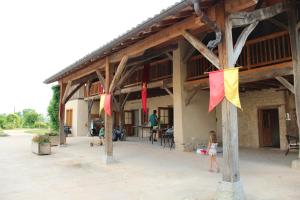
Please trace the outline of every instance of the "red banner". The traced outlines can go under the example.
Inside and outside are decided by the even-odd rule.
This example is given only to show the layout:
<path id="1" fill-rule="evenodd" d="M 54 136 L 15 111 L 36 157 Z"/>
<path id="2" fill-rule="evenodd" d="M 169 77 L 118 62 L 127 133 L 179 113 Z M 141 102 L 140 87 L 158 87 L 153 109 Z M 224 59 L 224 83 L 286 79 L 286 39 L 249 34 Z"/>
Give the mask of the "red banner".
<path id="1" fill-rule="evenodd" d="M 147 113 L 147 84 L 145 83 L 143 83 L 142 88 L 141 94 L 142 98 L 142 109 L 144 113 Z"/>
<path id="2" fill-rule="evenodd" d="M 105 113 L 109 116 L 111 116 L 111 94 L 107 94 L 105 97 L 104 107 Z"/>
<path id="3" fill-rule="evenodd" d="M 98 85 L 98 95 L 101 96 L 99 95 L 103 94 L 103 90 L 104 92 L 102 84 L 99 82 Z"/>
<path id="4" fill-rule="evenodd" d="M 223 70 L 219 70 L 219 71 L 210 72 L 209 75 L 210 94 L 209 111 L 210 112 L 222 101 L 225 95 L 224 82 L 224 72 Z"/>

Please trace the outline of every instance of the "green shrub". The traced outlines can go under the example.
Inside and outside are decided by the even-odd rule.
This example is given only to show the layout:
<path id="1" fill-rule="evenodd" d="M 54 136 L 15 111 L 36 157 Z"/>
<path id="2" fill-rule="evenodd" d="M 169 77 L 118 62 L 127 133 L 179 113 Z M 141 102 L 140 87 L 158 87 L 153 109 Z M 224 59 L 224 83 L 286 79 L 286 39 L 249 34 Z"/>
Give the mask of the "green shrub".
<path id="1" fill-rule="evenodd" d="M 2 114 L 0 116 L 0 128 L 2 128 L 3 129 L 6 123 L 6 115 Z"/>
<path id="2" fill-rule="evenodd" d="M 21 120 L 20 116 L 19 116 L 16 114 L 9 114 L 8 116 L 7 114 L 6 121 L 3 128 L 8 129 L 12 129 L 19 128 L 21 125 Z"/>
<path id="3" fill-rule="evenodd" d="M 38 122 L 35 122 L 34 127 L 35 128 L 41 128 L 45 129 L 49 127 L 49 124 L 45 122 L 40 122 L 42 121 Z"/>
<path id="4" fill-rule="evenodd" d="M 57 131 L 59 128 L 59 104 L 60 94 L 60 90 L 59 86 L 53 86 L 52 88 L 53 94 L 52 99 L 50 101 L 48 108 L 48 114 L 50 118 L 50 125 L 51 129 Z"/>
<path id="5" fill-rule="evenodd" d="M 32 139 L 33 142 L 40 143 L 49 143 L 50 141 L 49 137 L 45 135 L 36 135 L 38 136 L 34 136 Z"/>
<path id="6" fill-rule="evenodd" d="M 38 121 L 43 121 L 39 119 L 41 118 L 40 115 L 33 109 L 24 109 L 21 116 L 22 116 L 23 125 L 22 126 L 26 128 L 31 128 L 35 127 L 35 123 Z"/>

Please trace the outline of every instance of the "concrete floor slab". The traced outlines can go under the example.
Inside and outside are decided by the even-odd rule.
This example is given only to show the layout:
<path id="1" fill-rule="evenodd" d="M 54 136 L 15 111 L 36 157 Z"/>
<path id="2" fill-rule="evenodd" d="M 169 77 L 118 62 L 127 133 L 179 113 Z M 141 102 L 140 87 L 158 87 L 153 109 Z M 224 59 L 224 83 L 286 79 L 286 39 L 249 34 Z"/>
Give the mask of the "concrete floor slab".
<path id="1" fill-rule="evenodd" d="M 221 181 L 222 175 L 208 172 L 208 165 L 207 156 L 203 156 L 192 153 L 180 152 L 149 143 L 134 141 L 114 143 L 114 156 L 118 162 L 106 166 L 102 161 L 104 148 L 99 146 L 89 147 L 91 139 L 87 137 L 73 138 L 68 138 L 68 146 L 52 148 L 52 154 L 48 156 L 37 156 L 31 152 L 31 135 L 20 133 L 8 133 L 12 136 L 0 138 L 0 200 L 22 200 L 26 199 L 35 200 L 78 200 L 86 199 L 93 200 L 103 199 L 108 200 L 146 200 L 150 199 L 195 200 L 214 199 L 219 181 Z M 257 150 L 249 149 L 240 149 L 240 163 L 242 182 L 248 200 L 300 199 L 300 172 L 291 168 L 291 161 L 297 158 L 297 153 L 292 152 L 286 157 L 282 151 L 270 149 Z"/>

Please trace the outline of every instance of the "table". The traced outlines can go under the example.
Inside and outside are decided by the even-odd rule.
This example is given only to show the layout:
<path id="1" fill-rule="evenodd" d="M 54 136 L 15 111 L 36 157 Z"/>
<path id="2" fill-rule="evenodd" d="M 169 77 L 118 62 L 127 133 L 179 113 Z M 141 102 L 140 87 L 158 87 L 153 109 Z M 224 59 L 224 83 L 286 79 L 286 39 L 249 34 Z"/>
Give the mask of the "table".
<path id="1" fill-rule="evenodd" d="M 151 127 L 152 126 L 144 126 L 141 125 L 137 126 L 138 129 L 141 128 L 141 138 L 138 130 L 138 135 L 139 139 L 142 138 L 143 138 L 144 130 L 145 129 L 149 129 L 150 131 Z"/>

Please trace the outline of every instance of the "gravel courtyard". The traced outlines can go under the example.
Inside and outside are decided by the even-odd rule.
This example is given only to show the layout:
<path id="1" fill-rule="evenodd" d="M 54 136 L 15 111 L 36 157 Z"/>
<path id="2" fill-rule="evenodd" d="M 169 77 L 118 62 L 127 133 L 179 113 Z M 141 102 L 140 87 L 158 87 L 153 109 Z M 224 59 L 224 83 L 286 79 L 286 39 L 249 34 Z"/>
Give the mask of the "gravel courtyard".
<path id="1" fill-rule="evenodd" d="M 120 142 L 114 143 L 114 152 L 118 162 L 111 165 L 105 165 L 100 161 L 103 153 L 103 147 L 95 146 L 90 148 L 89 143 L 91 139 L 87 137 L 75 138 L 68 138 L 68 145 L 64 147 L 53 147 L 51 156 L 38 156 L 32 153 L 30 148 L 32 135 L 20 132 L 10 132 L 8 137 L 0 137 L 0 200 L 80 200 L 84 199 L 93 200 L 167 200 L 199 200 L 214 199 L 215 192 L 222 175 L 208 172 L 207 157 L 194 154 L 175 151 L 145 142 Z M 291 161 L 297 158 L 297 152 L 292 152 L 285 158 L 283 151 L 267 149 L 258 150 L 246 149 L 240 149 L 240 166 L 243 185 L 248 200 L 265 200 L 300 199 L 300 172 L 290 168 Z"/>

